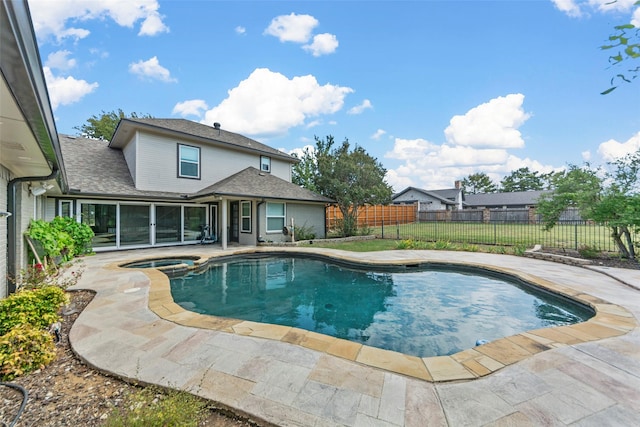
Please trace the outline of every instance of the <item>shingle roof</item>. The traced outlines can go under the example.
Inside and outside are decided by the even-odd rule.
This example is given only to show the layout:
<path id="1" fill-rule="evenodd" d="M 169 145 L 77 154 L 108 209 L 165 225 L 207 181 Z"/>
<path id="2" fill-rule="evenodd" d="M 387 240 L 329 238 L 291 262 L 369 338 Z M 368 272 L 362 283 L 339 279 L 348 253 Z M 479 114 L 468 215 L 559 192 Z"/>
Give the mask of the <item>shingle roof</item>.
<path id="1" fill-rule="evenodd" d="M 550 192 L 547 190 L 540 190 L 538 191 L 531 191 L 511 192 L 476 194 L 465 194 L 465 200 L 464 204 L 467 206 L 498 206 L 521 205 L 535 205 L 538 199 L 541 195 Z"/>
<path id="2" fill-rule="evenodd" d="M 253 167 L 249 167 L 241 171 L 195 193 L 194 197 L 209 195 L 220 195 L 240 197 L 262 198 L 316 202 L 329 203 L 333 200 L 315 193 L 311 191 L 272 175 L 268 173 L 264 173 Z"/>
<path id="3" fill-rule="evenodd" d="M 412 190 L 422 193 L 440 201 L 445 204 L 456 205 L 455 198 L 460 189 L 430 190 L 426 190 L 411 186 L 406 188 L 400 192 L 393 195 L 392 200 L 409 191 Z M 449 199 L 449 197 L 453 197 L 453 200 Z"/>
<path id="4" fill-rule="evenodd" d="M 67 170 L 70 194 L 79 195 L 109 197 L 128 199 L 147 199 L 190 200 L 211 195 L 217 195 L 252 198 L 263 198 L 328 203 L 332 200 L 270 174 L 262 173 L 256 168 L 250 167 L 185 197 L 182 193 L 137 190 L 121 150 L 109 147 L 109 142 L 65 135 L 59 135 L 64 163 Z"/>
<path id="5" fill-rule="evenodd" d="M 213 144 L 231 145 L 236 149 L 255 151 L 277 157 L 294 163 L 299 161 L 298 159 L 280 151 L 254 140 L 239 134 L 220 129 L 207 125 L 184 119 L 131 118 L 125 118 L 120 121 L 112 138 L 110 146 L 114 148 L 121 148 L 126 144 L 133 129 L 141 127 L 148 131 L 153 129 L 157 132 L 170 133 L 178 133 L 183 140 L 186 136 L 197 139 L 202 142 Z"/>

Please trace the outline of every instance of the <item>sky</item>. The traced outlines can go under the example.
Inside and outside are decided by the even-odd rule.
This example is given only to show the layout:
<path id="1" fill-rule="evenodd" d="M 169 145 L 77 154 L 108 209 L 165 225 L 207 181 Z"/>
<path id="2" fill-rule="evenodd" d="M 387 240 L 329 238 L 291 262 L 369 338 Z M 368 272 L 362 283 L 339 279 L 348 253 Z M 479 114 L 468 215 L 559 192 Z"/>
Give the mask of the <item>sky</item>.
<path id="1" fill-rule="evenodd" d="M 409 186 L 430 190 L 454 187 L 454 181 L 483 171 L 496 183 L 520 167 L 544 173 L 587 162 L 599 166 L 640 148 L 640 80 L 621 85 L 608 95 L 600 94 L 611 86 L 611 78 L 626 68 L 610 66 L 608 57 L 618 51 L 601 50 L 616 25 L 633 24 L 640 28 L 640 8 L 631 0 L 610 0 L 385 1 L 28 0 L 58 133 L 76 135 L 90 117 L 117 110 L 162 118 L 182 118 L 210 125 L 218 121 L 225 130 L 242 134 L 288 153 L 300 152 L 305 146 L 315 146 L 315 137 L 333 136 L 338 145 L 347 138 L 351 144 L 361 146 L 387 169 L 386 181 L 398 192 Z"/>

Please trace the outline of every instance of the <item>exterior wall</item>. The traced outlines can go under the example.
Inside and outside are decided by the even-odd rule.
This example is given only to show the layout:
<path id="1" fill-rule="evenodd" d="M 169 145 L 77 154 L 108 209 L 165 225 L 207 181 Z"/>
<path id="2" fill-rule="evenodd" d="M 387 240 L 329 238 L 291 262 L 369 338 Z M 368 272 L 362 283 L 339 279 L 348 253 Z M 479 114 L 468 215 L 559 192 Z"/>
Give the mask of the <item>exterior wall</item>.
<path id="1" fill-rule="evenodd" d="M 137 133 L 133 140 L 128 143 L 122 150 L 124 156 L 131 175 L 133 179 L 135 185 L 137 181 L 136 177 L 137 155 L 136 157 L 137 139 L 136 141 Z"/>
<path id="2" fill-rule="evenodd" d="M 184 141 L 153 134 L 138 133 L 136 155 L 127 157 L 127 162 L 138 159 L 134 167 L 129 163 L 129 169 L 135 172 L 134 180 L 137 188 L 141 190 L 178 192 L 191 193 L 208 186 L 240 171 L 250 166 L 260 169 L 260 153 L 250 153 L 224 148 Z M 178 178 L 178 143 L 200 147 L 200 179 Z M 290 181 L 291 177 L 290 163 L 282 160 L 271 158 L 272 175 Z M 123 151 L 131 151 L 130 147 L 135 141 L 130 141 Z"/>
<path id="3" fill-rule="evenodd" d="M 448 208 L 446 204 L 444 204 L 438 199 L 429 196 L 419 191 L 411 189 L 405 193 L 393 199 L 393 203 L 411 202 L 420 201 L 420 210 L 443 210 Z"/>
<path id="4" fill-rule="evenodd" d="M 15 214 L 16 238 L 16 266 L 15 270 L 16 274 L 20 274 L 28 265 L 28 251 L 26 242 L 23 236 L 29 226 L 30 222 L 34 215 L 34 211 L 36 204 L 35 197 L 29 192 L 27 183 L 20 183 L 16 185 L 16 210 Z"/>
<path id="5" fill-rule="evenodd" d="M 294 226 L 304 226 L 305 228 L 312 229 L 318 239 L 325 238 L 325 206 L 321 204 L 286 203 L 286 215 L 285 219 L 287 227 L 290 227 L 292 217 L 294 221 Z M 258 219 L 260 222 L 260 234 L 265 240 L 278 243 L 291 241 L 291 235 L 285 235 L 281 232 L 266 232 L 266 205 L 261 205 L 259 211 Z"/>
<path id="6" fill-rule="evenodd" d="M 251 216 L 252 222 L 251 229 L 251 233 L 239 231 L 239 244 L 252 246 L 256 244 L 257 234 L 257 229 L 258 217 L 257 212 L 256 201 L 251 200 Z M 239 213 L 241 215 L 241 205 Z M 248 201 L 246 200 L 240 200 L 243 201 Z M 241 219 L 238 221 L 241 222 Z"/>
<path id="7" fill-rule="evenodd" d="M 8 242 L 7 227 L 7 217 L 2 217 L 0 220 L 0 299 L 1 299 L 7 296 L 7 246 Z M 7 185 L 11 178 L 8 170 L 0 164 L 0 211 L 6 212 L 8 210 L 7 199 Z"/>

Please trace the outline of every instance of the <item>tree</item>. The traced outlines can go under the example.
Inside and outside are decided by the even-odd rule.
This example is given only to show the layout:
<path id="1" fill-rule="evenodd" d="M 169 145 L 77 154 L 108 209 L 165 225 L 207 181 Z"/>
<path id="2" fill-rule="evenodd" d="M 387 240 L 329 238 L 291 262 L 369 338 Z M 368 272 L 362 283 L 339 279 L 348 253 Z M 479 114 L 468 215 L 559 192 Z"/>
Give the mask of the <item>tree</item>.
<path id="1" fill-rule="evenodd" d="M 334 149 L 334 137 L 330 135 L 325 139 L 315 137 L 316 145 L 316 159 L 317 171 L 314 181 L 317 190 L 323 195 L 335 200 L 343 216 L 342 231 L 343 236 L 355 235 L 357 231 L 357 221 L 358 209 L 367 204 L 387 204 L 391 201 L 392 189 L 385 181 L 386 170 L 378 160 L 371 156 L 361 147 L 357 145 L 351 151 L 350 142 L 346 138 L 342 144 Z"/>
<path id="2" fill-rule="evenodd" d="M 631 24 L 619 25 L 614 27 L 615 33 L 610 35 L 608 39 L 609 43 L 600 47 L 601 50 L 618 49 L 617 53 L 609 56 L 609 62 L 612 67 L 619 66 L 626 64 L 630 67 L 626 70 L 615 75 L 611 80 L 611 87 L 600 93 L 603 95 L 609 94 L 618 87 L 613 84 L 616 80 L 628 83 L 637 78 L 640 73 L 640 66 L 628 65 L 632 61 L 640 59 L 640 29 Z M 634 3 L 637 9 L 640 9 L 640 0 Z"/>
<path id="3" fill-rule="evenodd" d="M 467 177 L 463 179 L 461 185 L 464 192 L 468 194 L 489 193 L 494 193 L 497 191 L 497 187 L 485 172 L 481 172 L 479 173 L 471 174 Z"/>
<path id="4" fill-rule="evenodd" d="M 544 187 L 543 180 L 537 171 L 532 171 L 527 167 L 522 167 L 505 177 L 500 183 L 501 187 L 500 192 L 515 192 L 519 191 L 542 190 Z"/>
<path id="5" fill-rule="evenodd" d="M 139 115 L 133 111 L 128 117 L 120 108 L 118 111 L 104 112 L 103 110 L 100 116 L 92 115 L 84 125 L 74 127 L 74 129 L 79 130 L 82 136 L 93 139 L 106 140 L 110 140 L 112 137 L 119 122 L 123 118 L 154 118 L 149 114 Z"/>
<path id="6" fill-rule="evenodd" d="M 572 166 L 564 173 L 556 177 L 555 188 L 551 193 L 543 195 L 538 205 L 538 211 L 541 215 L 546 229 L 552 228 L 558 221 L 562 212 L 568 207 L 573 206 L 578 208 L 583 218 L 608 226 L 613 231 L 611 235 L 622 257 L 632 259 L 636 257 L 635 247 L 638 243 L 633 240 L 634 233 L 640 233 L 640 150 L 633 154 L 628 155 L 609 164 L 613 171 L 607 172 L 591 168 L 588 164 L 583 167 Z"/>
<path id="7" fill-rule="evenodd" d="M 301 161 L 292 167 L 292 182 L 298 185 L 315 192 L 319 192 L 315 184 L 315 179 L 317 168 L 317 164 L 314 147 L 305 147 L 303 150 L 302 157 L 298 159 Z M 293 156 L 298 157 L 294 152 Z"/>

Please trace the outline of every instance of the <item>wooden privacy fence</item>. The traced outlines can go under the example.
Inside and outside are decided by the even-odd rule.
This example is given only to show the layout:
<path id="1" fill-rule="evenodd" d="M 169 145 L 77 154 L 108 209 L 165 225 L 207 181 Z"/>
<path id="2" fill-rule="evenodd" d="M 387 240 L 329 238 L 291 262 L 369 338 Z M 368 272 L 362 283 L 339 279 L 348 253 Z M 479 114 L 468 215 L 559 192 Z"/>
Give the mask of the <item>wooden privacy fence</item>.
<path id="1" fill-rule="evenodd" d="M 358 212 L 357 223 L 359 228 L 364 226 L 373 227 L 385 225 L 400 224 L 404 224 L 416 222 L 417 208 L 417 204 L 407 204 L 403 205 L 369 205 L 359 208 Z M 326 224 L 328 230 L 335 229 L 338 222 L 342 220 L 343 216 L 339 208 L 335 205 L 331 205 L 326 208 Z"/>

